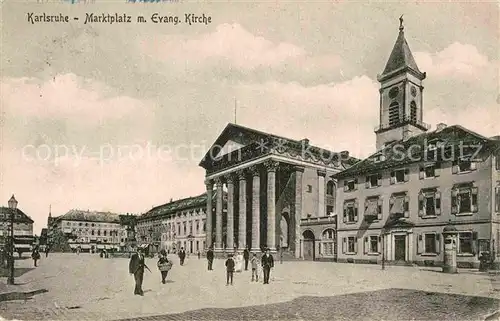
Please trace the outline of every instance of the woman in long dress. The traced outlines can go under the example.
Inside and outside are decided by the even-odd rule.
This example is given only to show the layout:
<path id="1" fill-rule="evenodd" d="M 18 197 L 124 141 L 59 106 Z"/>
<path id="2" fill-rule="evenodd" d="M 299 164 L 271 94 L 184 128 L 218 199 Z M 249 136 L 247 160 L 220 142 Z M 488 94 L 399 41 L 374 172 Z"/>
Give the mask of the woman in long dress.
<path id="1" fill-rule="evenodd" d="M 235 258 L 235 272 L 242 272 L 243 266 L 243 255 L 241 253 L 237 253 L 237 254 Z"/>

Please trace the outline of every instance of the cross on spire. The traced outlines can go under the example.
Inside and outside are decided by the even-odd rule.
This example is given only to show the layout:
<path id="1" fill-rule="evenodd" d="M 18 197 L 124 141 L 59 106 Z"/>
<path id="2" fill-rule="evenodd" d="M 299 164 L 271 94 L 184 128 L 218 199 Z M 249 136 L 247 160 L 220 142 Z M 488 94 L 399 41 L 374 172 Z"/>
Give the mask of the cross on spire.
<path id="1" fill-rule="evenodd" d="M 399 30 L 402 32 L 404 30 L 403 19 L 403 15 L 401 15 L 399 19 L 400 23 Z"/>

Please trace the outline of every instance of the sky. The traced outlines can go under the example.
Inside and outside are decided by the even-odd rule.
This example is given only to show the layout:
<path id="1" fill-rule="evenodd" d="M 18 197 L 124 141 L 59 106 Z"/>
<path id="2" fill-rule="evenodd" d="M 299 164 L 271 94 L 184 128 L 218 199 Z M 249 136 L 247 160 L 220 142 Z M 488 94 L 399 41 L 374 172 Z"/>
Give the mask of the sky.
<path id="1" fill-rule="evenodd" d="M 70 208 L 140 214 L 169 201 L 204 193 L 204 170 L 197 164 L 227 124 L 235 121 L 235 99 L 237 124 L 295 139 L 309 138 L 311 144 L 335 151 L 348 150 L 352 156 L 363 158 L 375 151 L 374 127 L 378 125 L 379 101 L 377 74 L 382 72 L 398 34 L 399 16 L 404 13 L 405 35 L 420 70 L 428 73 L 424 85 L 424 121 L 435 127 L 436 123 L 459 124 L 488 137 L 500 134 L 500 120 L 499 43 L 499 5 L 494 2 L 467 3 L 427 1 L 395 2 L 328 1 L 320 2 L 237 2 L 183 1 L 152 4 L 98 1 L 92 4 L 61 2 L 2 0 L 1 5 L 0 116 L 0 203 L 4 206 L 14 193 L 21 209 L 35 220 L 34 234 L 45 226 L 50 206 L 53 216 L 64 215 Z M 131 14 L 133 21 L 139 13 L 148 19 L 155 12 L 161 15 L 179 15 L 182 21 L 186 13 L 211 16 L 211 23 L 206 25 L 135 23 L 128 24 L 84 23 L 86 13 Z M 28 23 L 27 13 L 62 14 L 80 18 L 67 23 Z"/>

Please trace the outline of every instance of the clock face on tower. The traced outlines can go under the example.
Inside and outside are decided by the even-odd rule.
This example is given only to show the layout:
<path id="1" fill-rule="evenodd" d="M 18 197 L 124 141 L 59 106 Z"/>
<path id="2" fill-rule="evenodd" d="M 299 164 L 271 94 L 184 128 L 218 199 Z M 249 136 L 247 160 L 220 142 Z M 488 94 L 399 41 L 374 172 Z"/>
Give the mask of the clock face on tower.
<path id="1" fill-rule="evenodd" d="M 399 88 L 397 87 L 393 87 L 389 92 L 389 97 L 392 99 L 396 98 L 399 92 Z"/>
<path id="2" fill-rule="evenodd" d="M 416 88 L 414 87 L 416 86 L 412 86 L 411 89 L 411 94 L 414 98 L 416 96 L 417 92 Z"/>

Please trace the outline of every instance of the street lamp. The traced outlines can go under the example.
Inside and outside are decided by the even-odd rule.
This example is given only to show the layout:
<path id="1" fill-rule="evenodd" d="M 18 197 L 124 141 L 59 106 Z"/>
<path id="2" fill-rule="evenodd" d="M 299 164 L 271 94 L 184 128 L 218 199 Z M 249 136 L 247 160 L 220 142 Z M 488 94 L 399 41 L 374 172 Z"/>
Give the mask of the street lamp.
<path id="1" fill-rule="evenodd" d="M 9 284 L 13 285 L 14 283 L 14 215 L 17 214 L 17 207 L 18 203 L 13 194 L 12 196 L 8 202 L 8 206 L 11 210 L 10 225 L 10 248 L 9 250 L 10 260 L 9 264 L 10 272 L 7 282 Z"/>

